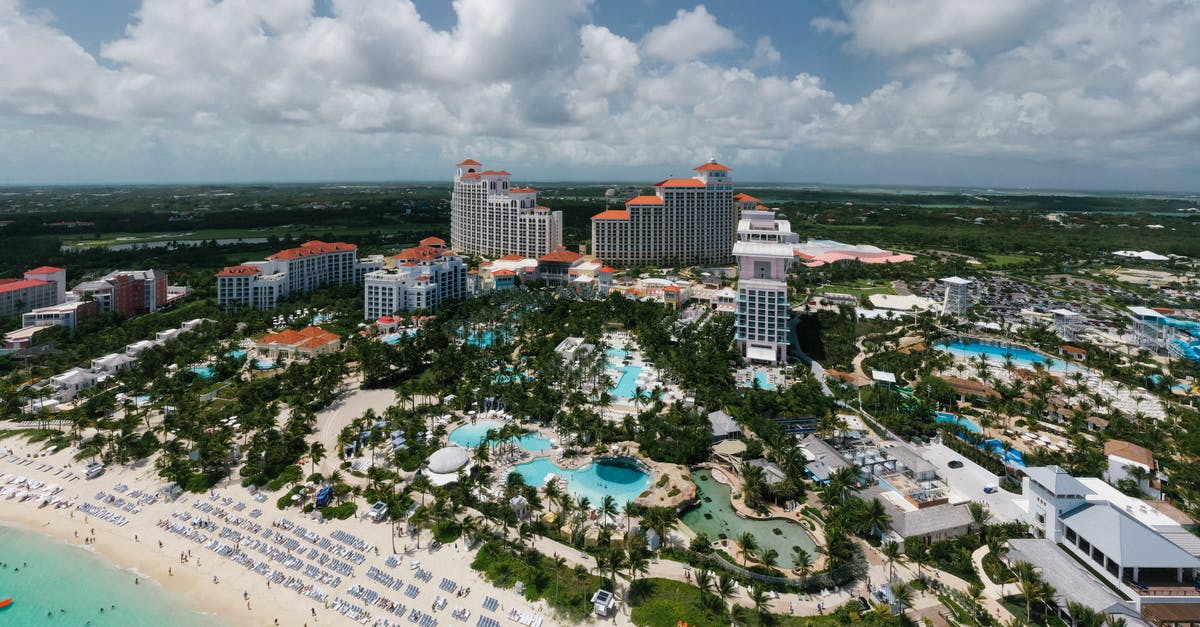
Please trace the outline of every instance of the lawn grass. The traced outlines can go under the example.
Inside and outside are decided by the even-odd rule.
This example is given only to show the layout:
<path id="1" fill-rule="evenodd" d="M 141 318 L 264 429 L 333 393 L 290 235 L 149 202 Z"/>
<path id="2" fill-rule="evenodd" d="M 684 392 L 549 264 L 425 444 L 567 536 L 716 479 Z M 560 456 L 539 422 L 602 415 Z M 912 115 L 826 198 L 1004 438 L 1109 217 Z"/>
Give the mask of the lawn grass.
<path id="1" fill-rule="evenodd" d="M 1007 266 L 1023 264 L 1035 258 L 1030 255 L 1008 254 L 990 254 L 985 257 L 989 265 L 998 266 Z"/>

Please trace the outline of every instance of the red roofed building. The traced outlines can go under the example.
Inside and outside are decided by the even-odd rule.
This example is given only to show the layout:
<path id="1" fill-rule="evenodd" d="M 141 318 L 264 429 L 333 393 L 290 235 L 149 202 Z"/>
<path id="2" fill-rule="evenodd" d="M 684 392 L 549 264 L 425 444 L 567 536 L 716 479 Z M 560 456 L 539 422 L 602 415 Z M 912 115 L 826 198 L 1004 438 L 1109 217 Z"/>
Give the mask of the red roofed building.
<path id="1" fill-rule="evenodd" d="M 536 257 L 551 251 L 562 244 L 562 213 L 538 205 L 536 189 L 525 187 L 512 187 L 510 183 L 511 174 L 504 170 L 484 170 L 479 162 L 469 159 L 458 164 L 451 201 L 451 245 L 456 251 L 490 257 L 513 253 L 526 257 Z"/>
<path id="2" fill-rule="evenodd" d="M 341 349 L 341 337 L 335 334 L 316 327 L 310 326 L 300 330 L 288 329 L 278 333 L 271 333 L 255 341 L 255 348 L 261 355 L 273 358 L 301 358 L 308 359 L 314 356 L 335 352 Z"/>
<path id="3" fill-rule="evenodd" d="M 668 178 L 655 184 L 655 194 L 634 197 L 626 201 L 624 210 L 607 210 L 592 217 L 593 254 L 609 263 L 622 266 L 663 266 L 720 265 L 729 264 L 736 231 L 737 214 L 728 167 L 712 161 L 695 168 L 696 174 L 693 178 Z"/>
<path id="4" fill-rule="evenodd" d="M 167 299 L 168 277 L 164 272 L 157 270 L 117 270 L 95 280 L 86 281 L 75 286 L 72 291 L 80 297 L 90 298 L 98 302 L 100 312 L 117 312 L 127 316 L 134 316 L 158 311 L 166 305 Z M 223 272 L 232 269 L 226 268 Z"/>
<path id="5" fill-rule="evenodd" d="M 22 279 L 0 279 L 0 317 L 21 315 L 36 308 L 48 307 L 65 302 L 66 280 L 66 269 L 43 266 L 25 272 Z"/>
<path id="6" fill-rule="evenodd" d="M 554 250 L 538 258 L 538 271 L 542 280 L 551 285 L 561 285 L 569 282 L 572 278 L 570 270 L 584 261 L 583 255 L 568 250 L 564 247 L 559 247 Z"/>
<path id="7" fill-rule="evenodd" d="M 239 266 L 227 267 L 217 274 L 218 304 L 223 307 L 245 306 L 260 309 L 272 309 L 290 294 L 296 292 L 309 292 L 324 286 L 355 284 L 369 271 L 381 268 L 383 262 L 359 260 L 357 246 L 349 243 L 313 240 L 296 247 L 279 251 L 261 262 L 248 262 Z M 256 272 L 245 268 L 256 268 Z"/>

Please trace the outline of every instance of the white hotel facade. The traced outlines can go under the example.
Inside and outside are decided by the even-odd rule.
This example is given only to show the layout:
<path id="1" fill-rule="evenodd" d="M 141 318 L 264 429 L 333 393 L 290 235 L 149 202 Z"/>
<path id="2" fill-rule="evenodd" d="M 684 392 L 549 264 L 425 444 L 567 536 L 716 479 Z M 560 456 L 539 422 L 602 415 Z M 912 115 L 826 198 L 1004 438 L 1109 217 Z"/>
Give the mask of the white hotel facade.
<path id="1" fill-rule="evenodd" d="M 451 203 L 451 248 L 462 253 L 494 258 L 509 254 L 517 254 L 535 258 L 548 253 L 562 245 L 562 213 L 538 204 L 537 189 L 511 186 L 509 172 L 502 170 L 484 170 L 479 162 L 468 159 L 457 164 Z"/>
<path id="2" fill-rule="evenodd" d="M 730 168 L 713 161 L 694 168 L 696 175 L 691 178 L 669 178 L 655 184 L 655 195 L 638 196 L 627 201 L 623 209 L 605 211 L 592 217 L 593 254 L 613 266 L 679 266 L 728 264 L 731 260 L 730 252 L 735 239 L 738 209 L 734 204 Z"/>
<path id="3" fill-rule="evenodd" d="M 283 250 L 270 256 L 264 261 L 254 261 L 227 267 L 216 274 L 218 305 L 225 308 L 244 306 L 265 310 L 274 308 L 292 292 L 308 292 L 327 285 L 344 285 L 357 283 L 365 273 L 382 267 L 382 261 L 357 259 L 357 245 L 338 242 L 330 243 L 314 240 L 295 248 Z"/>
<path id="4" fill-rule="evenodd" d="M 384 263 L 386 268 L 365 274 L 364 282 L 364 319 L 375 320 L 383 316 L 420 309 L 436 311 L 444 301 L 465 298 L 468 294 L 468 268 L 459 256 L 446 249 L 444 241 L 438 238 L 425 238 L 418 247 L 407 249 Z"/>
<path id="5" fill-rule="evenodd" d="M 787 281 L 789 267 L 795 262 L 799 236 L 791 230 L 789 221 L 775 219 L 775 213 L 769 210 L 743 210 L 737 232 L 738 239 L 732 249 L 738 265 L 738 276 L 735 329 L 735 339 L 742 354 L 748 361 L 774 364 L 786 362 L 789 342 L 790 306 Z"/>

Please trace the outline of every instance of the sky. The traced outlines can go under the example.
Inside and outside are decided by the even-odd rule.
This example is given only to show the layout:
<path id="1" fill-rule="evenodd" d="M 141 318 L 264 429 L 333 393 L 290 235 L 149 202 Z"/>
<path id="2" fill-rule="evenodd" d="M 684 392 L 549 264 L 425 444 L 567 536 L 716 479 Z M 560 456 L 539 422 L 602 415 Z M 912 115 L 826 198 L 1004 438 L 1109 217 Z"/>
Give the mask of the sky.
<path id="1" fill-rule="evenodd" d="M 1193 0 L 709 0 L 703 3 L 662 0 L 0 0 L 0 184 L 450 180 L 457 162 L 468 157 L 514 173 L 514 181 L 655 181 L 714 158 L 733 168 L 735 181 L 1053 189 L 1200 191 L 1200 3 Z"/>

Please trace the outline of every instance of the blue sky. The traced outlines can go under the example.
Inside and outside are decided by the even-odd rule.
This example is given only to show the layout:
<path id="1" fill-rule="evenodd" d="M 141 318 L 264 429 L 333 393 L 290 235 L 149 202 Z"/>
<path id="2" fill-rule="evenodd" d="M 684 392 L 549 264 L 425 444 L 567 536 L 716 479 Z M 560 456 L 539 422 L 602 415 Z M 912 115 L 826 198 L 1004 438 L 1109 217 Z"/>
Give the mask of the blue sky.
<path id="1" fill-rule="evenodd" d="M 631 0 L 267 0 L 222 3 L 210 0 L 0 0 L 0 128 L 0 184 L 122 182 L 372 180 L 444 180 L 465 155 L 513 172 L 519 180 L 650 180 L 682 172 L 713 155 L 734 168 L 736 180 L 860 184 L 1196 191 L 1200 156 L 1200 6 L 1186 2 L 1133 3 L 1074 0 L 829 0 L 774 2 Z"/>

